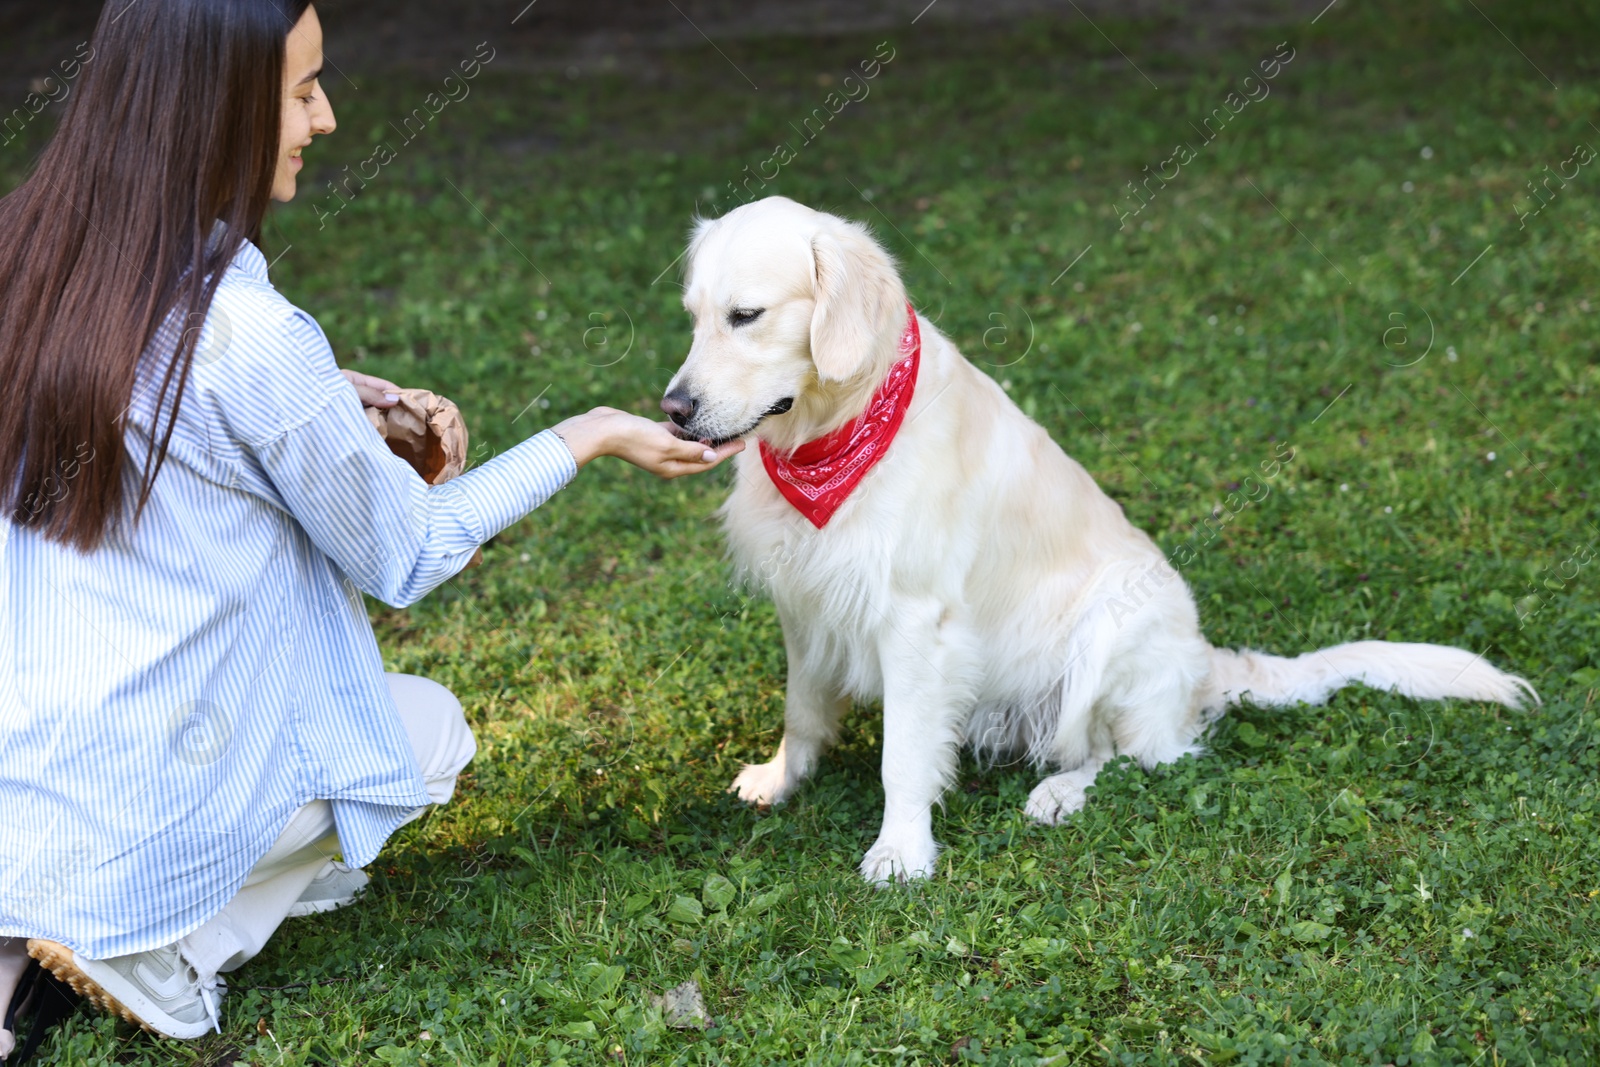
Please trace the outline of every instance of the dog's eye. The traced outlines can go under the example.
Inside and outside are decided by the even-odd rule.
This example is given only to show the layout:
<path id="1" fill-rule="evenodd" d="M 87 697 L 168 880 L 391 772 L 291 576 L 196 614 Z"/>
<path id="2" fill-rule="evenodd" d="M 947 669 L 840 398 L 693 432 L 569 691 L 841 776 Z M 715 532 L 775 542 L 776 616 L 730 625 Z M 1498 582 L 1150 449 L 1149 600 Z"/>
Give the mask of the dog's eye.
<path id="1" fill-rule="evenodd" d="M 728 313 L 728 321 L 730 326 L 736 328 L 750 324 L 760 317 L 764 312 L 765 308 L 749 309 L 735 308 Z"/>

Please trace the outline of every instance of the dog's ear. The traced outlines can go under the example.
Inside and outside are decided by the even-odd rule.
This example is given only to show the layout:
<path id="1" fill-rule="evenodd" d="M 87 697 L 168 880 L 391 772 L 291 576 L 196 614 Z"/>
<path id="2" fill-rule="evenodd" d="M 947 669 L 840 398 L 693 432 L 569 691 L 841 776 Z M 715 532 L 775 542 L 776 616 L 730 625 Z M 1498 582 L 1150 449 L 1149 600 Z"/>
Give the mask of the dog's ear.
<path id="1" fill-rule="evenodd" d="M 860 226 L 845 224 L 819 232 L 811 239 L 814 267 L 814 308 L 810 332 L 812 358 L 821 380 L 846 380 L 866 368 L 879 347 L 895 345 L 905 320 L 906 293 L 890 256 Z"/>
<path id="2" fill-rule="evenodd" d="M 683 284 L 686 290 L 692 283 L 694 264 L 705 241 L 718 220 L 697 215 L 693 222 L 685 254 L 681 258 L 683 265 L 681 269 Z"/>

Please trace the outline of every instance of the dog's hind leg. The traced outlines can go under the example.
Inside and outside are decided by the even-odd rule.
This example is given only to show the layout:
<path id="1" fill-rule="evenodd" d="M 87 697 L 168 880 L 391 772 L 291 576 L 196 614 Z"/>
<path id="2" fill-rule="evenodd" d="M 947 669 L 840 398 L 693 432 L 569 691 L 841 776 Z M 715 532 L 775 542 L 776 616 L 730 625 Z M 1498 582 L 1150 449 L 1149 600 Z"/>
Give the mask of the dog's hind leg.
<path id="1" fill-rule="evenodd" d="M 1185 587 L 1166 578 L 1163 571 L 1144 566 L 1125 578 L 1123 570 L 1111 570 L 1074 627 L 1067 646 L 1060 691 L 1060 716 L 1048 749 L 1033 753 L 1040 762 L 1053 763 L 1063 771 L 1042 780 L 1030 794 L 1025 813 L 1042 823 L 1053 824 L 1081 809 L 1098 772 L 1116 753 L 1133 756 L 1147 769 L 1199 750 L 1196 741 L 1204 726 L 1198 714 L 1198 685 L 1209 675 L 1210 647 L 1199 634 Z M 1142 595 L 1152 573 L 1160 580 L 1153 595 L 1130 601 L 1138 607 L 1128 609 L 1130 587 Z"/>
<path id="2" fill-rule="evenodd" d="M 1043 779 L 1031 792 L 1024 813 L 1040 823 L 1055 824 L 1084 806 L 1086 790 L 1115 751 L 1112 736 L 1097 714 L 1108 665 L 1118 638 L 1117 628 L 1107 613 L 1103 594 L 1092 599 L 1078 619 L 1064 651 L 1064 665 L 1058 682 L 1060 710 L 1051 735 L 1034 739 L 1030 753 L 1038 762 L 1052 763 L 1067 770 Z"/>
<path id="3" fill-rule="evenodd" d="M 1127 694 L 1118 694 L 1103 699 L 1094 712 L 1092 751 L 1070 770 L 1046 777 L 1032 790 L 1024 809 L 1031 819 L 1053 826 L 1085 806 L 1087 790 L 1115 753 L 1133 756 L 1146 769 L 1177 760 L 1183 756 L 1199 752 L 1197 717 L 1184 710 L 1194 702 L 1183 677 L 1174 675 L 1154 678 L 1142 688 L 1147 699 L 1138 703 L 1120 703 Z"/>
<path id="4" fill-rule="evenodd" d="M 812 773 L 820 756 L 835 739 L 840 721 L 850 702 L 813 660 L 800 627 L 784 626 L 788 666 L 784 736 L 771 760 L 763 764 L 746 764 L 728 788 L 746 802 L 763 805 L 780 803 L 788 798 L 797 786 Z"/>
<path id="5" fill-rule="evenodd" d="M 1040 781 L 1031 792 L 1025 807 L 1025 813 L 1036 821 L 1049 825 L 1057 824 L 1067 816 L 1081 809 L 1086 803 L 1086 791 L 1094 782 L 1099 772 L 1109 760 L 1109 756 L 1093 756 L 1072 771 L 1055 774 Z"/>

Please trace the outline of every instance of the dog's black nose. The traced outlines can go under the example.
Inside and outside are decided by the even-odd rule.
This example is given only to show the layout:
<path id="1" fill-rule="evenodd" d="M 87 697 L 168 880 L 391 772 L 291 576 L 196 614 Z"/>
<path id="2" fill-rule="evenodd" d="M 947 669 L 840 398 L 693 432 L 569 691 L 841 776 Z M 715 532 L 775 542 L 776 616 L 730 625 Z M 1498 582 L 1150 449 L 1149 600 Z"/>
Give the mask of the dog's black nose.
<path id="1" fill-rule="evenodd" d="M 693 416 L 698 402 L 679 389 L 666 394 L 661 403 L 661 408 L 672 420 L 678 427 L 684 427 Z"/>

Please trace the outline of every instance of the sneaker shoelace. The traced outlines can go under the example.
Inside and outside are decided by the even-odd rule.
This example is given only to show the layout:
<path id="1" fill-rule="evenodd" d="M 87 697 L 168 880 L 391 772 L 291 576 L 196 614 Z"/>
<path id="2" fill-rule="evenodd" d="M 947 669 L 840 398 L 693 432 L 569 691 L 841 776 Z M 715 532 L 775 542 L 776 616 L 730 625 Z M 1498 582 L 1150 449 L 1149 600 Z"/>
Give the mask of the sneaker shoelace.
<path id="1" fill-rule="evenodd" d="M 211 1021 L 214 1031 L 220 1034 L 220 1004 L 227 987 L 225 980 L 215 973 L 203 978 L 180 948 L 178 954 L 180 962 L 184 965 L 195 984 L 202 1002 Z"/>
<path id="2" fill-rule="evenodd" d="M 215 1032 L 220 1034 L 220 1004 L 223 994 L 226 990 L 226 983 L 217 975 L 213 975 L 208 978 L 198 979 L 200 994 L 212 1023 Z"/>

